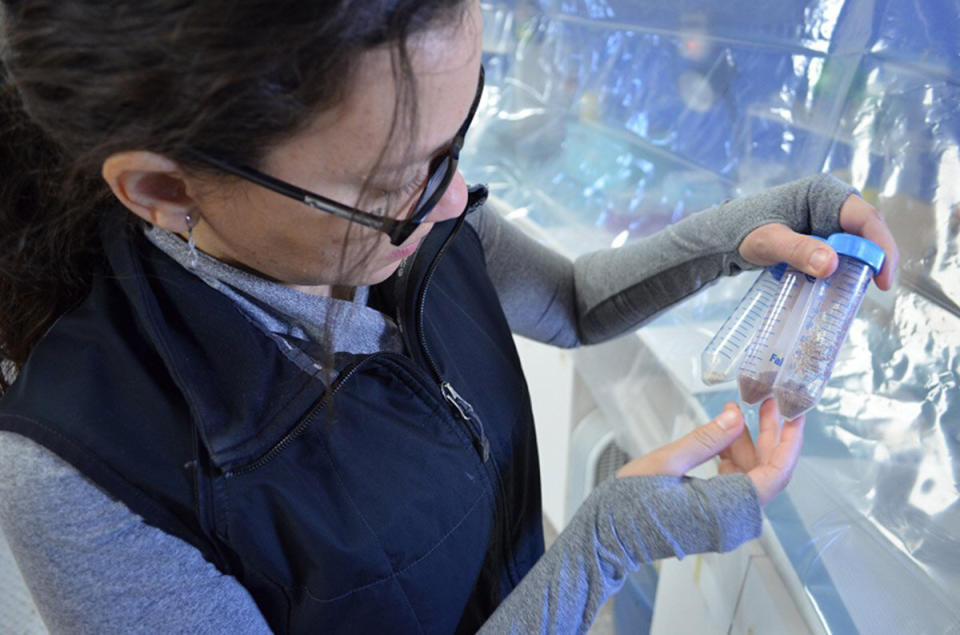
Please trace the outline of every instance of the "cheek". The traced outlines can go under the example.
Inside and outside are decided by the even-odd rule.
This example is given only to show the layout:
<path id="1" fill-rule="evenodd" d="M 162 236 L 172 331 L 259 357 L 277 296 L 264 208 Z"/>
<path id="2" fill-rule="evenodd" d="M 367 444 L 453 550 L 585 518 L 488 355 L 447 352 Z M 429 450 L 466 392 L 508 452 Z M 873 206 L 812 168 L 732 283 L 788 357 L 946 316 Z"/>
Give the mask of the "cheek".
<path id="1" fill-rule="evenodd" d="M 391 261 L 390 256 L 395 249 L 383 235 L 372 230 L 306 207 L 296 202 L 267 195 L 252 195 L 233 201 L 232 205 L 209 209 L 206 215 L 207 224 L 198 234 L 198 246 L 211 255 L 227 263 L 250 269 L 282 283 L 297 285 L 348 285 L 369 284 L 387 278 L 396 268 L 398 263 Z M 202 244 L 199 239 L 201 232 L 207 236 Z"/>
<path id="2" fill-rule="evenodd" d="M 374 285 L 382 282 L 391 276 L 396 271 L 400 264 L 401 260 L 395 260 L 377 270 L 369 272 L 365 275 L 363 280 L 353 283 L 356 285 Z"/>
<path id="3" fill-rule="evenodd" d="M 289 210 L 277 205 L 268 214 L 261 214 L 254 211 L 242 220 L 225 219 L 217 229 L 225 248 L 227 260 L 234 259 L 242 264 L 278 281 L 293 284 L 326 284 L 326 280 L 320 280 L 336 270 L 341 257 L 342 233 L 337 227 L 322 219 L 303 214 L 298 210 Z"/>
<path id="4" fill-rule="evenodd" d="M 373 284 L 386 278 L 395 270 L 399 263 L 389 258 L 395 249 L 384 236 L 369 229 L 355 225 L 345 228 L 341 222 L 323 224 L 314 233 L 301 229 L 292 234 L 285 234 L 284 240 L 288 240 L 286 249 L 278 247 L 274 250 L 280 263 L 294 268 L 298 275 L 308 278 L 311 284 L 331 284 L 352 286 Z"/>

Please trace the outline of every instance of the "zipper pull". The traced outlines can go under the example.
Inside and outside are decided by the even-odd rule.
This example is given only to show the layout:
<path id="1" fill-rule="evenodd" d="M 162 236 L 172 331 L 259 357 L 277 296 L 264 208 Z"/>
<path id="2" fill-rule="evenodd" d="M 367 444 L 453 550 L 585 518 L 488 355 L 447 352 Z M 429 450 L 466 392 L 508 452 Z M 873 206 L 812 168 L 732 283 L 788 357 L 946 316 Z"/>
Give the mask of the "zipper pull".
<path id="1" fill-rule="evenodd" d="M 484 463 L 488 460 L 490 452 L 490 444 L 484 432 L 482 422 L 470 403 L 465 400 L 454 388 L 449 382 L 444 381 L 440 385 L 441 391 L 444 397 L 454 408 L 460 417 L 470 425 L 475 423 L 479 431 L 474 430 L 479 436 L 479 449 Z"/>

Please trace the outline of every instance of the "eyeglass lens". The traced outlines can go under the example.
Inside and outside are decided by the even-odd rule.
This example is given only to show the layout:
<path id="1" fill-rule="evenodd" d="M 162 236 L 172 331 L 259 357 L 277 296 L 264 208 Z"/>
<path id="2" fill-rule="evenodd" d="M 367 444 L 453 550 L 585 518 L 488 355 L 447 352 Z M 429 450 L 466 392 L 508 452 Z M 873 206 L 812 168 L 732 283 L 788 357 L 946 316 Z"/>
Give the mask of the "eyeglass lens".
<path id="1" fill-rule="evenodd" d="M 433 166 L 428 181 L 411 217 L 411 221 L 421 221 L 432 209 L 443 195 L 452 179 L 457 163 L 450 155 L 448 154 L 438 158 L 438 163 Z"/>

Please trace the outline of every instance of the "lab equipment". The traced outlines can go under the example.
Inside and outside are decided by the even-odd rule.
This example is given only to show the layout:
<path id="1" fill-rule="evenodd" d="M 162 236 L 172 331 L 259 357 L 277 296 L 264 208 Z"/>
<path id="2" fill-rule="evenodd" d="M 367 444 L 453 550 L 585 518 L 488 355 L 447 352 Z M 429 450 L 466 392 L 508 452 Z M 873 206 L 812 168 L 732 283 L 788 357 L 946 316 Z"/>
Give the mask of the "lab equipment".
<path id="1" fill-rule="evenodd" d="M 871 278 L 883 268 L 884 251 L 873 242 L 853 235 L 840 233 L 830 236 L 827 242 L 838 253 L 839 263 L 837 270 L 830 276 L 814 283 L 804 317 L 789 355 L 774 386 L 774 392 L 781 415 L 792 420 L 808 411 L 816 405 L 830 376 L 840 347 L 859 308 Z"/>
<path id="2" fill-rule="evenodd" d="M 897 285 L 889 293 L 868 293 L 852 327 L 818 407 L 808 413 L 803 452 L 789 488 L 765 508 L 768 560 L 736 552 L 661 562 L 653 624 L 630 623 L 627 633 L 731 632 L 952 632 L 960 622 L 960 472 L 960 380 L 960 259 L 958 249 L 960 185 L 960 12 L 956 1 L 791 0 L 758 6 L 744 0 L 683 2 L 490 0 L 483 3 L 488 89 L 460 162 L 469 181 L 487 182 L 515 221 L 572 259 L 595 249 L 626 245 L 707 206 L 824 171 L 848 182 L 881 211 L 901 250 Z M 608 417 L 618 445 L 629 454 L 646 453 L 712 417 L 737 396 L 736 382 L 704 386 L 696 359 L 754 280 L 723 278 L 651 320 L 635 336 L 559 353 L 544 346 L 536 369 L 528 372 L 538 420 L 542 470 L 545 510 L 563 527 L 567 449 L 581 441 L 555 431 L 572 428 L 594 407 Z M 791 629 L 774 581 L 781 578 L 808 625 Z M 776 562 L 778 575 L 761 576 L 760 562 Z M 748 424 L 755 430 L 756 409 L 746 409 Z M 569 404 L 558 386 L 574 386 Z M 694 415 L 677 416 L 681 400 Z"/>
<path id="3" fill-rule="evenodd" d="M 748 347 L 737 376 L 740 398 L 747 404 L 755 404 L 772 395 L 774 384 L 787 353 L 791 349 L 803 316 L 803 310 L 816 279 L 792 267 L 786 267 L 776 295 L 769 307 L 753 340 Z"/>
<path id="4" fill-rule="evenodd" d="M 721 327 L 701 355 L 701 378 L 704 384 L 712 385 L 734 379 L 738 368 L 742 362 L 749 346 L 758 330 L 767 311 L 775 297 L 787 267 L 785 263 L 765 269 L 742 298 L 734 311 Z"/>

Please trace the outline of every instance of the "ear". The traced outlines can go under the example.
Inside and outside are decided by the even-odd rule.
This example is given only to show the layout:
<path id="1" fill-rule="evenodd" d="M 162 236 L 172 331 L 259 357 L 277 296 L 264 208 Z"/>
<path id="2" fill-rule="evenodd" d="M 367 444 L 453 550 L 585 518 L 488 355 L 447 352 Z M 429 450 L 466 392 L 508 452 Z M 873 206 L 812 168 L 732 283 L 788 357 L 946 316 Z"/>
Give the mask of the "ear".
<path id="1" fill-rule="evenodd" d="M 177 163 L 161 155 L 146 151 L 127 151 L 113 154 L 104 161 L 102 168 L 102 176 L 120 202 L 131 211 L 152 224 L 173 232 L 182 233 L 189 230 L 186 218 L 190 213 L 194 219 L 198 219 L 196 201 L 189 195 L 190 189 L 185 175 Z"/>

